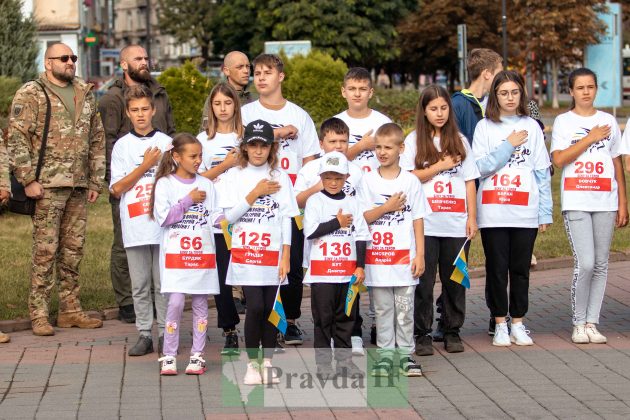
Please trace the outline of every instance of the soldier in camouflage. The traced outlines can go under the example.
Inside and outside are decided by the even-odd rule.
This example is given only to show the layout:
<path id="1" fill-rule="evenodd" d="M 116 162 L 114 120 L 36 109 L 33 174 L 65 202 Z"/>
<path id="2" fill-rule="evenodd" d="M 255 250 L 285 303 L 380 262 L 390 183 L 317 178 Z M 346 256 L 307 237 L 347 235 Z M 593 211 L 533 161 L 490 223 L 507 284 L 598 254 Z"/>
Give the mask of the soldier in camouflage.
<path id="1" fill-rule="evenodd" d="M 8 158 L 5 145 L 4 140 L 0 135 L 0 205 L 5 205 L 8 200 L 10 196 L 10 184 L 8 164 Z M 10 336 L 0 331 L 0 343 L 6 343 L 10 341 Z"/>
<path id="2" fill-rule="evenodd" d="M 31 286 L 28 304 L 34 335 L 54 335 L 54 330 L 48 320 L 50 295 L 54 285 L 53 268 L 56 262 L 60 306 L 57 327 L 97 328 L 102 326 L 102 320 L 90 318 L 83 312 L 79 300 L 79 267 L 83 254 L 87 214 L 87 202 L 95 202 L 102 188 L 105 171 L 105 142 L 102 124 L 91 85 L 75 76 L 77 58 L 67 45 L 59 43 L 47 47 L 44 62 L 46 71 L 39 77 L 51 101 L 51 119 L 44 159 L 39 180 L 34 180 L 46 113 L 46 99 L 41 86 L 35 82 L 28 82 L 18 90 L 13 100 L 9 124 L 8 147 L 10 167 L 20 183 L 25 186 L 26 195 L 37 200 L 35 213 L 32 217 L 33 233 Z"/>

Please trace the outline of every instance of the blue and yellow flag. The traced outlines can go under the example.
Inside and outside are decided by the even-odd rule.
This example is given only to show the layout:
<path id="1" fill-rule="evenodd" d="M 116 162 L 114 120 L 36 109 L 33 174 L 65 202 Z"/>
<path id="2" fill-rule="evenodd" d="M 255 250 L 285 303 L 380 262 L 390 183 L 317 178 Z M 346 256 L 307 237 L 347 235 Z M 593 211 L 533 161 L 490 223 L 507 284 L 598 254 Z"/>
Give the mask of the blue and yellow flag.
<path id="1" fill-rule="evenodd" d="M 350 280 L 347 295 L 346 294 L 345 312 L 346 316 L 350 317 L 353 305 L 356 299 L 357 295 L 361 292 L 367 291 L 367 287 L 363 284 L 359 285 L 356 285 L 356 277 L 357 276 L 353 275 Z"/>
<path id="2" fill-rule="evenodd" d="M 228 250 L 231 250 L 232 233 L 232 229 L 233 225 L 228 223 L 227 219 L 223 219 L 220 223 L 220 226 L 222 230 L 227 247 Z"/>
<path id="3" fill-rule="evenodd" d="M 470 287 L 470 280 L 468 270 L 468 266 L 466 257 L 465 252 L 465 248 L 468 238 L 462 247 L 459 252 L 458 255 L 453 264 L 455 268 L 450 278 L 452 280 L 460 284 L 469 290 Z"/>
<path id="4" fill-rule="evenodd" d="M 277 292 L 273 308 L 267 320 L 272 323 L 282 334 L 286 333 L 287 326 L 287 322 L 286 317 L 281 298 L 280 291 L 280 287 L 279 285 Z"/>

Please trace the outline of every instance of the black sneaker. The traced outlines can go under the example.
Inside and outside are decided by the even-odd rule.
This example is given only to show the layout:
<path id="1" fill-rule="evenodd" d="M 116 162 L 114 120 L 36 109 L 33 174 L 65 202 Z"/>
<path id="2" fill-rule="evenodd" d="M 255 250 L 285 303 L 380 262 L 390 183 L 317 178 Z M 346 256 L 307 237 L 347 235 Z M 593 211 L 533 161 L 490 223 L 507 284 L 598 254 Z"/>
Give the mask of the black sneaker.
<path id="1" fill-rule="evenodd" d="M 376 377 L 388 377 L 392 374 L 393 362 L 390 358 L 383 358 L 373 365 L 371 372 L 371 376 Z"/>
<path id="2" fill-rule="evenodd" d="M 225 342 L 224 347 L 221 352 L 221 355 L 239 355 L 240 353 L 238 341 L 238 336 L 236 330 L 231 330 L 229 331 L 223 331 L 223 335 L 225 338 Z"/>
<path id="3" fill-rule="evenodd" d="M 356 379 L 357 378 L 364 377 L 365 373 L 357 366 L 353 363 L 351 359 L 341 360 L 337 361 L 336 370 L 337 375 L 344 377 Z"/>
<path id="4" fill-rule="evenodd" d="M 400 373 L 406 376 L 411 377 L 417 377 L 422 376 L 422 372 L 421 365 L 415 362 L 414 358 L 408 357 L 400 360 Z"/>
<path id="5" fill-rule="evenodd" d="M 433 334 L 433 341 L 438 342 L 442 342 L 444 339 L 444 327 L 441 318 L 438 318 L 437 322 L 437 326 L 435 331 Z"/>
<path id="6" fill-rule="evenodd" d="M 118 319 L 126 323 L 135 323 L 136 319 L 136 317 L 133 304 L 129 305 L 120 306 L 119 309 Z"/>
<path id="7" fill-rule="evenodd" d="M 246 312 L 246 308 L 242 301 L 238 298 L 234 298 L 234 303 L 238 314 L 245 314 Z"/>
<path id="8" fill-rule="evenodd" d="M 142 356 L 154 352 L 152 338 L 147 336 L 140 336 L 136 344 L 129 350 L 128 355 L 131 356 Z"/>
<path id="9" fill-rule="evenodd" d="M 445 350 L 449 353 L 456 353 L 464 351 L 464 346 L 458 333 L 446 333 L 444 336 L 444 346 Z"/>
<path id="10" fill-rule="evenodd" d="M 303 344 L 303 332 L 294 324 L 289 324 L 284 335 L 284 344 L 289 345 L 299 345 Z"/>
<path id="11" fill-rule="evenodd" d="M 420 336 L 416 337 L 416 347 L 415 354 L 419 356 L 428 356 L 434 354 L 434 350 L 432 344 L 433 340 L 431 336 L 427 334 Z"/>
<path id="12" fill-rule="evenodd" d="M 336 375 L 336 371 L 333 369 L 331 364 L 318 364 L 317 367 L 317 374 L 316 372 L 317 377 L 318 377 L 323 380 L 330 379 L 334 378 Z"/>
<path id="13" fill-rule="evenodd" d="M 374 345 L 378 344 L 377 343 L 377 334 L 376 325 L 372 325 L 371 327 L 370 336 L 370 343 Z"/>

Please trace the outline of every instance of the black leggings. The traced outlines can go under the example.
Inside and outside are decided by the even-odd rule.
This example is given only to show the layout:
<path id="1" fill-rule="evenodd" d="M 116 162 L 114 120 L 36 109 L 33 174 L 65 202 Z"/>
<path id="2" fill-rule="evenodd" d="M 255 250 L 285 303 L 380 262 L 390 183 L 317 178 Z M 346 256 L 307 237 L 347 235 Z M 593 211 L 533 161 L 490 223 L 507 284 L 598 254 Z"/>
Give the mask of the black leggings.
<path id="1" fill-rule="evenodd" d="M 236 325 L 240 323 L 240 318 L 236 309 L 232 293 L 232 286 L 226 284 L 226 278 L 230 257 L 230 252 L 227 248 L 223 234 L 218 234 L 214 234 L 216 249 L 216 258 L 220 289 L 220 294 L 214 296 L 216 306 L 218 315 L 218 327 L 226 331 L 234 329 Z"/>
<path id="2" fill-rule="evenodd" d="M 276 345 L 277 329 L 268 319 L 273 307 L 277 290 L 277 286 L 243 286 L 243 292 L 247 301 L 246 315 L 244 329 L 246 350 L 250 360 L 254 360 L 258 358 L 259 350 L 259 345 L 262 344 L 264 358 L 272 358 Z"/>

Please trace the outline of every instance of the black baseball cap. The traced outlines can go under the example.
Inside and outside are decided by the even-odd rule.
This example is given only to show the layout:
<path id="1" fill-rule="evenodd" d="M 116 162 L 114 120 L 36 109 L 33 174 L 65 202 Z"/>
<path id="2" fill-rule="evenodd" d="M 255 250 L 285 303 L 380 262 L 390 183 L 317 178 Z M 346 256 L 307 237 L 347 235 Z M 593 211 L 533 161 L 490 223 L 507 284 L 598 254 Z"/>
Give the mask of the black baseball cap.
<path id="1" fill-rule="evenodd" d="M 272 144 L 274 141 L 274 134 L 272 126 L 268 122 L 261 120 L 256 120 L 249 123 L 245 128 L 243 140 L 246 144 L 255 141 L 261 141 L 267 144 Z"/>

